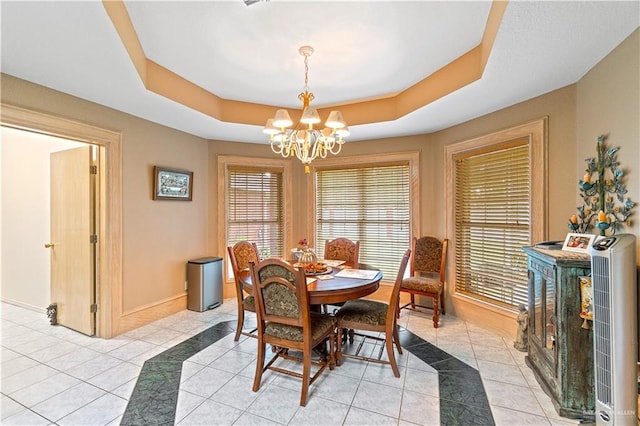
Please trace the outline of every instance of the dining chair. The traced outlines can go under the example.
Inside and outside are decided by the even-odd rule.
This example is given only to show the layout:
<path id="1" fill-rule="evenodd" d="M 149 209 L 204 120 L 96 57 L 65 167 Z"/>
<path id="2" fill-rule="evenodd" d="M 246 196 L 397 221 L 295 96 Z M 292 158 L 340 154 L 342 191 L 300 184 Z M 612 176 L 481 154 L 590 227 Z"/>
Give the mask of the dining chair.
<path id="1" fill-rule="evenodd" d="M 311 311 L 304 268 L 297 268 L 279 259 L 271 258 L 256 264 L 251 262 L 250 267 L 255 298 L 258 323 L 258 353 L 253 388 L 254 393 L 259 390 L 263 373 L 267 370 L 273 371 L 302 379 L 300 406 L 306 406 L 309 386 L 317 379 L 328 365 L 331 371 L 335 366 L 335 333 L 337 321 L 334 316 Z M 302 362 L 302 373 L 288 369 L 282 364 L 274 365 L 278 358 Z M 326 339 L 329 343 L 329 351 L 326 357 L 312 358 L 313 347 L 325 344 Z M 270 344 L 275 354 L 265 366 L 266 344 Z M 311 376 L 311 365 L 318 367 L 317 371 Z"/>
<path id="2" fill-rule="evenodd" d="M 340 237 L 332 240 L 325 240 L 324 259 L 331 260 L 340 260 L 345 262 L 344 265 L 351 267 L 356 267 L 359 261 L 359 241 L 353 241 L 347 238 Z M 345 303 L 334 303 L 332 310 L 336 311 L 338 307 L 343 305 Z M 322 308 L 324 312 L 328 313 L 330 309 L 328 306 L 324 305 Z"/>
<path id="3" fill-rule="evenodd" d="M 416 311 L 423 309 L 430 309 L 433 313 L 434 328 L 438 328 L 440 312 L 445 315 L 445 273 L 448 239 L 440 240 L 430 235 L 418 238 L 414 237 L 412 245 L 413 255 L 410 268 L 410 276 L 402 281 L 400 291 L 410 293 L 410 302 L 400 307 L 398 312 L 402 309 L 408 309 Z M 415 295 L 428 297 L 433 300 L 432 307 L 416 303 Z"/>
<path id="4" fill-rule="evenodd" d="M 246 285 L 240 278 L 240 270 L 249 269 L 249 262 L 257 262 L 260 260 L 257 246 L 254 242 L 240 241 L 234 245 L 227 247 L 232 268 L 236 287 L 237 305 L 238 314 L 237 315 L 237 326 L 234 341 L 238 341 L 241 334 L 252 337 L 257 337 L 255 333 L 256 329 L 246 332 L 244 330 L 245 311 L 256 312 L 255 305 L 255 299 L 251 288 Z"/>
<path id="5" fill-rule="evenodd" d="M 340 336 L 344 328 L 384 333 L 384 338 L 356 332 L 354 334 L 362 338 L 354 354 L 342 353 L 342 339 L 337 340 L 336 360 L 337 365 L 341 365 L 343 357 L 351 358 L 385 364 L 390 364 L 395 377 L 400 377 L 393 347 L 394 343 L 399 354 L 403 354 L 399 339 L 397 325 L 397 314 L 400 286 L 412 251 L 408 249 L 403 256 L 391 295 L 388 303 L 364 299 L 357 299 L 348 301 L 335 313 L 338 320 L 338 335 Z M 377 358 L 360 355 L 361 350 L 367 338 L 382 342 Z M 382 354 L 385 347 L 388 360 L 382 359 Z"/>
<path id="6" fill-rule="evenodd" d="M 324 259 L 333 260 L 340 260 L 345 261 L 345 265 L 352 266 L 352 267 L 357 265 L 359 261 L 359 241 L 353 241 L 347 238 L 341 237 L 330 240 L 325 240 Z"/>

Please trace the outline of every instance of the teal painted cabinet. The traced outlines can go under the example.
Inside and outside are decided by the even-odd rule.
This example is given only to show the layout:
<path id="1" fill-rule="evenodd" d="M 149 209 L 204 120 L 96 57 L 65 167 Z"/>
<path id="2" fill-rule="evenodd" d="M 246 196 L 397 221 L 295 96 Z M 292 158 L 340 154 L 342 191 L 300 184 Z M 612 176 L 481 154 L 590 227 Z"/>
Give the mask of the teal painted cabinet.
<path id="1" fill-rule="evenodd" d="M 589 421 L 594 421 L 595 396 L 593 368 L 593 331 L 589 328 L 583 328 L 583 320 L 580 316 L 582 308 L 582 300 L 579 276 L 590 276 L 590 257 L 586 254 L 530 247 L 524 249 L 528 256 L 528 284 L 529 296 L 528 353 L 525 360 L 543 389 L 551 398 L 558 413 L 564 417 Z"/>

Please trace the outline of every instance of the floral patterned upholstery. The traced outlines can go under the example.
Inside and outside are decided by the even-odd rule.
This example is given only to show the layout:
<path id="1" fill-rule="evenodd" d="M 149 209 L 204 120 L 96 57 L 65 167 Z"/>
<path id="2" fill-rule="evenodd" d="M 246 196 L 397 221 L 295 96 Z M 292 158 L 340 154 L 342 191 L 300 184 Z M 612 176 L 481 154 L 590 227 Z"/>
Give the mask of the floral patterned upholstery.
<path id="1" fill-rule="evenodd" d="M 431 237 L 423 237 L 418 239 L 415 244 L 414 257 L 413 262 L 412 271 L 418 272 L 440 273 L 440 268 L 442 256 L 442 249 L 443 245 L 442 242 L 435 238 Z"/>
<path id="2" fill-rule="evenodd" d="M 337 312 L 337 316 L 340 320 L 378 326 L 384 326 L 386 323 L 386 319 L 388 307 L 386 303 L 363 299 L 350 300 Z"/>
<path id="3" fill-rule="evenodd" d="M 242 305 L 243 303 L 243 309 L 247 310 L 251 312 L 255 312 L 256 308 L 255 304 L 255 300 L 254 296 L 248 296 L 243 299 Z"/>
<path id="4" fill-rule="evenodd" d="M 442 291 L 443 283 L 437 280 L 426 277 L 409 277 L 404 279 L 401 285 L 401 289 L 412 290 L 430 293 L 438 293 Z"/>
<path id="5" fill-rule="evenodd" d="M 297 295 L 294 289 L 283 284 L 277 283 L 272 283 L 262 289 L 262 295 L 264 299 L 265 310 L 268 315 L 276 315 L 291 318 L 298 318 L 300 314 Z M 291 271 L 280 265 L 268 265 L 258 271 L 261 282 L 271 277 L 283 277 L 295 287 L 295 277 Z"/>
<path id="6" fill-rule="evenodd" d="M 265 329 L 265 334 L 284 339 L 301 342 L 303 341 L 303 331 L 302 327 L 293 326 L 285 324 L 281 324 L 273 322 L 269 322 Z M 317 340 L 322 336 L 327 334 L 332 328 L 336 327 L 337 321 L 335 317 L 312 312 L 311 315 L 311 325 L 312 339 Z"/>
<path id="7" fill-rule="evenodd" d="M 260 269 L 258 273 L 261 281 L 271 277 L 282 277 L 292 284 L 292 288 L 280 283 L 273 283 L 269 284 L 262 289 L 262 296 L 264 300 L 266 314 L 289 318 L 296 318 L 300 317 L 301 313 L 298 303 L 298 296 L 296 292 L 296 287 L 295 275 L 286 267 L 272 264 Z M 279 323 L 270 320 L 265 327 L 265 334 L 284 339 L 301 342 L 303 341 L 303 331 L 302 327 Z M 310 313 L 312 339 L 317 339 L 326 334 L 331 328 L 336 326 L 337 321 L 334 317 L 313 312 Z"/>
<path id="8" fill-rule="evenodd" d="M 358 250 L 359 242 L 354 242 L 346 238 L 337 238 L 331 241 L 326 241 L 325 246 L 324 258 L 334 260 L 342 260 L 351 265 L 358 263 Z"/>
<path id="9" fill-rule="evenodd" d="M 245 241 L 238 242 L 233 248 L 238 269 L 238 270 L 249 269 L 249 262 L 258 262 L 259 260 L 256 252 L 252 243 Z"/>

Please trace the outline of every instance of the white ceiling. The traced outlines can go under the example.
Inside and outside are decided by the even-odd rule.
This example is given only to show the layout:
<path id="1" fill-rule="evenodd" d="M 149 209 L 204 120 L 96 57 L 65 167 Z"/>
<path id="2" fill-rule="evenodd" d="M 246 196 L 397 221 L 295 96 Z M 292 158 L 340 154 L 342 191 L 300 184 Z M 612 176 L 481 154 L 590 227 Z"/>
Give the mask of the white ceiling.
<path id="1" fill-rule="evenodd" d="M 312 105 L 318 107 L 392 95 L 416 83 L 480 43 L 491 4 L 486 1 L 297 1 L 273 0 L 246 6 L 242 0 L 216 1 L 126 1 L 127 9 L 146 56 L 154 61 L 222 98 L 260 103 L 293 109 L 301 107 L 297 97 L 304 84 L 304 64 L 297 48 L 308 43 L 316 50 L 309 60 L 309 89 L 317 96 Z M 604 1 L 586 2 L 512 1 L 508 5 L 482 79 L 394 121 L 350 127 L 350 141 L 426 133 L 440 130 L 576 82 L 640 25 L 640 0 L 618 2 Z M 145 89 L 101 2 L 97 1 L 0 1 L 2 53 L 0 67 L 2 72 L 158 123 L 209 139 L 262 143 L 267 140 L 260 127 L 221 122 Z"/>

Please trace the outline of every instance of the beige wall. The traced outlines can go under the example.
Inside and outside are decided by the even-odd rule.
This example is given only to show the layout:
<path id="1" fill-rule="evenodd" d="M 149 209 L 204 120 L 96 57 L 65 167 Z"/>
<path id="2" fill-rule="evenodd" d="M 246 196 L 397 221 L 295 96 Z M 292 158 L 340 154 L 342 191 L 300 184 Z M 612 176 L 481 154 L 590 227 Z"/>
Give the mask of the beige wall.
<path id="1" fill-rule="evenodd" d="M 122 173 L 123 179 L 122 198 L 123 232 L 122 281 L 122 303 L 121 310 L 125 315 L 173 301 L 184 306 L 186 263 L 189 259 L 209 255 L 207 248 L 207 214 L 209 193 L 207 156 L 208 144 L 206 140 L 65 94 L 6 75 L 2 73 L 1 100 L 5 103 L 75 120 L 122 133 Z M 193 201 L 152 201 L 153 165 L 159 165 L 192 170 L 194 174 Z M 161 310 L 141 320 L 145 321 L 168 312 Z"/>
<path id="2" fill-rule="evenodd" d="M 123 136 L 123 210 L 124 224 L 123 303 L 125 312 L 153 306 L 167 300 L 183 297 L 184 264 L 187 259 L 204 255 L 221 256 L 217 249 L 221 236 L 217 235 L 217 204 L 224 201 L 217 198 L 217 154 L 273 158 L 267 145 L 208 141 L 4 75 L 2 81 L 2 101 L 121 131 Z M 596 134 L 609 133 L 622 148 L 624 165 L 628 167 L 630 196 L 638 202 L 638 180 L 640 156 L 638 152 L 638 31 L 598 65 L 578 83 L 433 134 L 362 142 L 348 142 L 340 156 L 419 150 L 421 158 L 421 233 L 444 236 L 444 146 L 547 116 L 549 129 L 548 163 L 549 167 L 548 216 L 548 239 L 563 239 L 567 232 L 566 222 L 577 204 L 577 181 L 583 173 L 583 159 L 591 155 Z M 151 200 L 152 167 L 156 164 L 194 170 L 194 202 L 159 202 Z M 304 235 L 309 218 L 295 212 L 308 201 L 305 180 L 310 179 L 298 162 L 294 160 L 294 212 L 293 235 Z"/>
<path id="3" fill-rule="evenodd" d="M 603 134 L 607 136 L 607 145 L 611 147 L 620 147 L 618 159 L 627 176 L 626 182 L 629 196 L 636 203 L 640 202 L 640 29 L 637 29 L 610 54 L 585 75 L 577 84 L 576 146 L 575 165 L 577 170 L 573 180 L 573 209 L 566 210 L 565 217 L 575 214 L 575 206 L 582 205 L 578 196 L 577 181 L 583 177 L 586 166 L 585 159 L 595 157 L 597 136 Z M 622 231 L 640 236 L 640 207 L 636 207 L 632 220 L 632 226 Z M 640 237 L 636 241 L 637 262 L 640 266 Z"/>
<path id="4" fill-rule="evenodd" d="M 575 86 L 571 85 L 513 106 L 434 134 L 434 143 L 437 147 L 437 155 L 441 160 L 437 165 L 440 169 L 437 174 L 443 174 L 444 160 L 444 146 L 453 143 L 490 133 L 547 116 L 548 120 L 548 230 L 547 239 L 563 239 L 566 233 L 566 223 L 557 221 L 558 216 L 571 205 L 571 200 L 567 200 L 567 193 L 573 189 L 572 181 L 575 175 L 574 165 L 567 160 L 572 157 L 575 150 Z M 444 209 L 444 198 L 440 197 L 438 201 L 438 207 Z"/>

